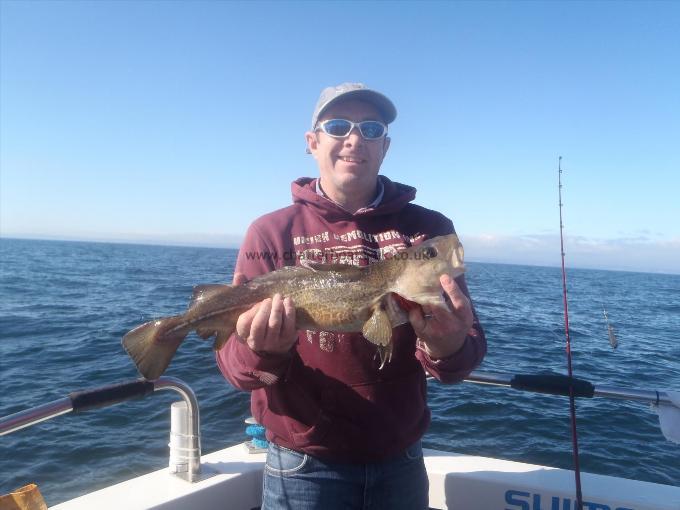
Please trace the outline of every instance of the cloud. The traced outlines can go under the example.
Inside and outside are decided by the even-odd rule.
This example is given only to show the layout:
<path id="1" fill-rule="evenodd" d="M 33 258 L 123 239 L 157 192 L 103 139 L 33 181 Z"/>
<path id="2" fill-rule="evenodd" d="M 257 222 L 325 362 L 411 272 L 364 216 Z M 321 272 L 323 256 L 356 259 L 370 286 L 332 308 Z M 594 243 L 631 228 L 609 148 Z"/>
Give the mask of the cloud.
<path id="1" fill-rule="evenodd" d="M 680 274 L 680 238 L 664 239 L 648 232 L 639 232 L 633 236 L 605 239 L 580 236 L 565 236 L 564 243 L 566 265 L 572 267 L 648 272 L 659 272 Z M 514 236 L 486 234 L 464 236 L 462 240 L 464 244 L 467 259 L 473 261 L 523 264 L 530 265 L 560 266 L 561 262 L 560 257 L 560 235 L 550 234 L 520 235 Z"/>

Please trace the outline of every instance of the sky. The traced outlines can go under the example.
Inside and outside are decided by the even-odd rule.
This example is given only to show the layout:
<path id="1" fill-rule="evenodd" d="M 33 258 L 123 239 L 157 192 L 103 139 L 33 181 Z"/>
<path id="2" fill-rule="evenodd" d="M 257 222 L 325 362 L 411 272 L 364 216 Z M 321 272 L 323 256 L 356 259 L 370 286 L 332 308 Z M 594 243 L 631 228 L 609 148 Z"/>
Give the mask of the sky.
<path id="1" fill-rule="evenodd" d="M 321 88 L 347 81 L 361 82 L 386 94 L 397 105 L 398 117 L 390 127 L 391 146 L 380 173 L 418 188 L 416 202 L 451 217 L 470 261 L 560 265 L 557 157 L 562 156 L 565 248 L 567 266 L 680 274 L 680 2 L 416 2 L 20 1 L 0 0 L 0 236 L 235 247 L 254 218 L 290 204 L 290 181 L 319 174 L 313 158 L 305 153 L 304 135 Z"/>

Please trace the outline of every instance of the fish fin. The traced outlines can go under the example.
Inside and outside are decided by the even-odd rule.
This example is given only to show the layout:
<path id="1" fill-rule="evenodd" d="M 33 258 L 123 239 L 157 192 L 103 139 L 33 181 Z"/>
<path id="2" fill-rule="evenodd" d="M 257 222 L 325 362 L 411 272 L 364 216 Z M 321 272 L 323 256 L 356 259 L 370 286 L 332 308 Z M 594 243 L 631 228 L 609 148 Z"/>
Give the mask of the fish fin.
<path id="1" fill-rule="evenodd" d="M 381 363 L 380 368 L 382 369 L 386 362 L 391 359 L 392 347 L 392 325 L 388 314 L 381 304 L 375 307 L 372 315 L 364 325 L 362 331 L 363 336 L 372 343 L 377 345 Z"/>
<path id="2" fill-rule="evenodd" d="M 276 383 L 280 378 L 276 375 L 265 371 L 253 370 L 252 375 L 256 376 L 262 382 L 267 385 L 272 385 Z"/>
<path id="3" fill-rule="evenodd" d="M 216 338 L 213 345 L 213 349 L 216 351 L 221 349 L 226 343 L 229 339 L 234 331 L 235 328 L 228 329 L 223 329 L 217 330 L 213 333 L 216 333 Z"/>
<path id="4" fill-rule="evenodd" d="M 379 370 L 383 369 L 384 366 L 391 361 L 393 348 L 392 343 L 391 343 L 386 346 L 379 346 L 378 348 L 379 356 L 380 354 L 381 363 L 379 367 Z"/>
<path id="5" fill-rule="evenodd" d="M 384 368 L 385 364 L 390 362 L 392 357 L 392 345 L 391 343 L 386 346 L 376 346 L 377 348 L 374 358 L 378 357 L 380 361 L 379 370 Z"/>
<path id="6" fill-rule="evenodd" d="M 203 339 L 206 340 L 214 336 L 215 338 L 213 346 L 214 350 L 220 350 L 225 344 L 235 330 L 235 324 L 227 319 L 217 327 L 200 327 L 195 330 L 198 336 Z"/>
<path id="7" fill-rule="evenodd" d="M 210 328 L 197 328 L 196 331 L 197 335 L 204 340 L 206 340 L 213 336 L 217 334 L 217 330 Z"/>
<path id="8" fill-rule="evenodd" d="M 392 334 L 392 328 L 388 314 L 381 305 L 376 305 L 371 316 L 364 325 L 362 329 L 363 336 L 372 343 L 383 346 L 390 343 Z"/>
<path id="9" fill-rule="evenodd" d="M 227 288 L 231 287 L 230 285 L 222 284 L 207 284 L 203 285 L 198 285 L 193 288 L 193 292 L 189 307 L 190 308 L 199 303 L 211 299 L 215 295 L 222 292 Z"/>
<path id="10" fill-rule="evenodd" d="M 138 370 L 146 380 L 154 380 L 161 376 L 168 366 L 176 351 L 190 330 L 190 328 L 182 327 L 183 321 L 182 316 L 175 316 L 151 321 L 134 328 L 123 337 L 122 345 L 135 364 Z"/>

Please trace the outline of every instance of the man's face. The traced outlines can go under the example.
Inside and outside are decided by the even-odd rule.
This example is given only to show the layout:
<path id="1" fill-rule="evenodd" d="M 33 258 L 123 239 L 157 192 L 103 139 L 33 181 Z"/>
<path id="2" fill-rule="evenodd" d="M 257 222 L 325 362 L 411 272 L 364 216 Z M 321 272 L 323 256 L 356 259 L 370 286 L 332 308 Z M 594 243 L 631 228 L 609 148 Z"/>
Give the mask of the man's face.
<path id="1" fill-rule="evenodd" d="M 356 126 L 347 137 L 340 139 L 332 137 L 320 130 L 307 132 L 305 136 L 310 151 L 317 161 L 320 171 L 321 180 L 324 191 L 329 195 L 337 191 L 344 194 L 374 189 L 381 164 L 391 141 L 386 137 L 375 140 L 365 140 Z M 333 105 L 320 117 L 319 122 L 330 119 L 345 119 L 355 122 L 367 120 L 383 121 L 378 110 L 372 104 L 357 100 L 346 100 Z"/>

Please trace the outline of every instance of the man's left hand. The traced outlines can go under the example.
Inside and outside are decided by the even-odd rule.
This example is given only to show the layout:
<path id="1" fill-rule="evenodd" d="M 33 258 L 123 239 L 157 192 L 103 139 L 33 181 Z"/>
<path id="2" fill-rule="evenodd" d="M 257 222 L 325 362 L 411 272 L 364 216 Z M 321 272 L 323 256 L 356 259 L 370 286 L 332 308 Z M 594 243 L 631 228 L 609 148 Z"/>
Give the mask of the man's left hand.
<path id="1" fill-rule="evenodd" d="M 455 281 L 449 275 L 441 275 L 440 282 L 445 294 L 448 298 L 446 305 L 440 306 L 427 306 L 417 307 L 409 311 L 409 319 L 417 336 L 423 344 L 428 355 L 434 359 L 442 358 L 453 355 L 461 349 L 468 334 L 473 324 L 473 314 L 471 302 Z"/>

